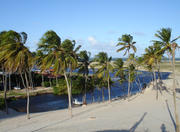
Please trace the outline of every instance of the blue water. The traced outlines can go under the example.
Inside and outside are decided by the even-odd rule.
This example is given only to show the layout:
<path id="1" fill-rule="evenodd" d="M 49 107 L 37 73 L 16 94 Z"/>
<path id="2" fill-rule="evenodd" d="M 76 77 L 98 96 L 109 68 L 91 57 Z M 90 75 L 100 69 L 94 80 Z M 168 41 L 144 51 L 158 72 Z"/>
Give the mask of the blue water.
<path id="1" fill-rule="evenodd" d="M 67 96 L 59 96 L 51 94 L 42 94 L 44 95 L 33 96 L 35 97 L 30 97 L 30 112 L 41 112 L 53 110 L 64 109 L 68 107 L 68 100 Z M 112 72 L 111 74 L 112 80 L 115 82 L 111 88 L 111 99 L 119 97 L 126 96 L 128 93 L 128 82 L 125 82 L 121 84 L 117 81 L 118 79 L 119 78 L 114 78 L 114 74 Z M 26 99 L 18 99 L 20 100 L 13 101 L 9 103 L 9 107 L 10 107 L 18 111 L 25 112 L 26 110 Z M 143 71 L 139 71 L 138 73 L 141 86 L 145 83 L 148 85 L 152 80 L 152 74 L 151 72 Z M 94 96 L 95 102 L 99 102 L 102 101 L 102 94 L 101 90 L 95 89 L 94 92 Z M 134 81 L 131 85 L 131 95 L 140 91 L 138 84 Z M 92 95 L 91 93 L 87 93 L 86 95 L 86 99 L 87 103 L 92 103 Z M 161 76 L 162 80 L 165 79 L 167 79 L 170 73 L 166 72 L 161 72 Z M 108 100 L 108 89 L 105 89 L 104 87 L 104 99 L 107 100 Z M 83 95 L 76 95 L 72 97 L 75 98 L 79 100 L 79 101 L 83 101 L 82 100 Z M 89 74 L 93 74 L 92 73 L 91 69 Z M 136 80 L 138 83 L 138 79 L 136 76 Z M 156 72 L 156 77 L 158 76 Z"/>

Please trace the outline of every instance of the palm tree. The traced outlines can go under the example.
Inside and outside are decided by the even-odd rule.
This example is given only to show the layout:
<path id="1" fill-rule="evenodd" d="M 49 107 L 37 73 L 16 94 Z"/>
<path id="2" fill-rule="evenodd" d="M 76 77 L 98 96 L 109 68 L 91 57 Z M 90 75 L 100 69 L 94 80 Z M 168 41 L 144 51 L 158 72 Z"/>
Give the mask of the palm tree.
<path id="1" fill-rule="evenodd" d="M 124 65 L 124 63 L 122 59 L 120 58 L 119 58 L 115 60 L 114 65 L 114 69 L 116 70 L 115 75 L 115 77 L 119 77 L 119 81 L 121 85 L 126 79 L 125 76 L 125 70 L 124 72 L 125 68 L 123 67 Z"/>
<path id="2" fill-rule="evenodd" d="M 136 62 L 135 55 L 133 54 L 129 54 L 129 58 L 127 60 L 128 64 L 128 68 L 127 68 L 129 75 L 128 77 L 129 83 L 128 95 L 130 96 L 131 92 L 130 93 L 131 89 L 131 84 L 134 82 L 135 78 L 135 66 Z"/>
<path id="3" fill-rule="evenodd" d="M 87 84 L 88 76 L 89 72 L 89 68 L 90 62 L 91 64 L 90 57 L 91 53 L 86 51 L 85 49 L 84 51 L 82 51 L 78 54 L 79 58 L 80 59 L 78 59 L 80 63 L 79 66 L 79 71 L 81 74 L 82 72 L 85 80 L 84 91 L 83 104 L 86 104 L 86 98 Z"/>
<path id="4" fill-rule="evenodd" d="M 41 67 L 43 60 L 43 59 L 45 56 L 41 50 L 37 50 L 36 54 L 35 55 L 36 59 L 36 63 L 35 64 L 39 67 Z M 41 74 L 42 80 L 41 86 L 44 87 L 45 86 L 44 83 L 44 78 L 43 71 L 41 71 L 42 76 Z"/>
<path id="5" fill-rule="evenodd" d="M 43 60 L 42 61 L 41 67 L 42 71 L 43 71 L 50 68 L 51 67 L 53 68 L 54 72 L 56 75 L 62 73 L 64 74 L 65 80 L 67 85 L 68 97 L 69 103 L 69 107 L 71 118 L 72 116 L 72 109 L 71 88 L 71 82 L 69 82 L 68 75 L 68 70 L 72 71 L 70 72 L 71 74 L 73 69 L 74 70 L 77 66 L 76 52 L 80 47 L 74 50 L 75 45 L 74 41 L 71 41 L 67 39 L 65 40 L 61 43 L 61 40 L 59 36 L 53 31 L 47 31 L 40 40 L 38 50 L 41 50 L 45 56 Z"/>
<path id="6" fill-rule="evenodd" d="M 62 51 L 61 44 L 61 39 L 54 31 L 50 30 L 51 31 L 47 31 L 40 40 L 40 42 L 38 44 L 38 49 L 37 53 L 39 53 L 37 59 L 38 62 L 39 60 L 39 63 L 42 73 L 46 70 L 51 68 L 52 67 L 54 71 L 54 73 L 56 77 L 56 87 L 58 84 L 57 77 L 60 72 L 60 64 L 59 55 L 61 54 L 60 52 Z M 43 57 L 44 56 L 43 60 L 41 57 Z"/>
<path id="7" fill-rule="evenodd" d="M 0 61 L 4 60 L 4 64 L 6 71 L 14 73 L 17 72 L 21 75 L 22 81 L 26 89 L 27 97 L 27 118 L 30 119 L 29 112 L 29 87 L 28 74 L 30 71 L 33 65 L 33 59 L 32 54 L 29 50 L 25 45 L 25 44 L 27 40 L 27 34 L 24 32 L 18 33 L 14 31 L 11 30 L 6 33 L 6 36 L 3 42 L 4 42 L 3 46 L 0 47 L 0 51 L 2 51 L 0 54 Z M 22 75 L 23 73 L 25 76 L 25 82 Z"/>
<path id="8" fill-rule="evenodd" d="M 170 28 L 163 28 L 159 30 L 158 30 L 156 34 L 154 35 L 160 40 L 156 40 L 153 42 L 157 42 L 161 44 L 162 48 L 160 51 L 161 52 L 166 52 L 168 54 L 171 65 L 172 63 L 173 79 L 173 98 L 175 111 L 176 125 L 176 132 L 180 132 L 180 128 L 179 119 L 176 106 L 176 93 L 175 76 L 175 51 L 178 46 L 176 42 L 180 37 L 179 35 L 177 38 L 173 39 L 171 39 L 171 35 L 172 31 Z"/>
<path id="9" fill-rule="evenodd" d="M 116 51 L 119 52 L 125 50 L 124 57 L 128 52 L 128 59 L 130 55 L 130 50 L 132 49 L 134 53 L 135 53 L 137 49 L 136 48 L 135 46 L 134 46 L 136 42 L 134 41 L 133 40 L 133 36 L 132 36 L 129 34 L 126 34 L 122 35 L 122 37 L 118 39 L 119 43 L 115 46 L 121 46 L 121 48 Z M 130 72 L 129 72 L 128 87 L 128 91 L 129 91 L 130 87 Z M 128 98 L 130 95 L 130 93 L 128 92 Z M 129 65 L 131 65 L 130 63 Z"/>
<path id="10" fill-rule="evenodd" d="M 2 73 L 3 78 L 2 79 L 4 86 L 4 96 L 5 106 L 6 114 L 8 114 L 8 110 L 7 99 L 6 100 L 7 96 L 6 98 L 7 94 L 7 77 L 6 72 L 4 68 L 4 59 L 0 61 L 0 65 L 3 75 Z M 6 35 L 4 34 L 8 33 L 6 31 L 2 31 L 1 33 L 0 31 L 0 47 L 2 47 L 4 43 L 5 37 Z M 5 77 L 4 75 L 5 72 Z"/>
<path id="11" fill-rule="evenodd" d="M 111 87 L 110 89 L 111 82 L 111 78 L 110 73 L 113 72 L 113 65 L 111 63 L 112 57 L 108 57 L 107 53 L 103 52 L 98 52 L 100 53 L 95 56 L 95 61 L 97 61 L 99 66 L 100 66 L 100 67 L 97 72 L 99 78 L 103 77 L 104 79 L 105 80 L 106 80 L 108 87 L 109 103 L 111 100 Z"/>
<path id="12" fill-rule="evenodd" d="M 136 69 L 136 73 L 138 81 L 138 83 L 137 83 L 139 86 L 139 91 L 143 92 L 142 91 L 142 86 L 140 81 L 139 74 L 142 72 L 139 71 L 139 67 L 143 67 L 143 63 L 144 59 L 143 57 L 137 57 L 136 62 L 136 67 L 135 65 Z"/>
<path id="13" fill-rule="evenodd" d="M 62 46 L 63 51 L 64 49 L 64 57 L 66 58 L 66 62 L 68 66 L 69 67 L 65 70 L 69 71 L 70 79 L 70 84 L 69 82 L 70 89 L 70 93 L 72 97 L 71 89 L 72 91 L 72 71 L 76 69 L 78 65 L 78 57 L 77 53 L 81 47 L 81 45 L 78 45 L 75 49 L 76 44 L 75 40 L 72 40 L 72 41 L 68 39 L 67 39 L 63 41 L 61 46 Z"/>
<path id="14" fill-rule="evenodd" d="M 149 69 L 151 66 L 153 74 L 156 88 L 157 92 L 156 99 L 158 99 L 158 91 L 159 89 L 157 83 L 156 75 L 155 70 L 157 67 L 157 62 L 159 58 L 159 56 L 158 56 L 156 47 L 152 46 L 149 46 L 149 47 L 145 49 L 145 53 L 143 57 L 144 59 L 144 65 L 145 63 L 148 67 Z"/>

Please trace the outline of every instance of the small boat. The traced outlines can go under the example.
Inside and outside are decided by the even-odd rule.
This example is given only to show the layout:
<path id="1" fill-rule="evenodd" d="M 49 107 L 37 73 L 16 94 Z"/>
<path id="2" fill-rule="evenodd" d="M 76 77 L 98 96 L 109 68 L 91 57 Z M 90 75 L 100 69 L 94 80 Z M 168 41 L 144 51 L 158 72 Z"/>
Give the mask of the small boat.
<path id="1" fill-rule="evenodd" d="M 77 101 L 79 100 L 75 99 L 73 100 L 73 104 L 78 105 L 82 105 L 83 104 L 82 101 Z"/>
<path id="2" fill-rule="evenodd" d="M 16 90 L 20 90 L 21 88 L 17 86 L 15 86 L 14 89 Z"/>

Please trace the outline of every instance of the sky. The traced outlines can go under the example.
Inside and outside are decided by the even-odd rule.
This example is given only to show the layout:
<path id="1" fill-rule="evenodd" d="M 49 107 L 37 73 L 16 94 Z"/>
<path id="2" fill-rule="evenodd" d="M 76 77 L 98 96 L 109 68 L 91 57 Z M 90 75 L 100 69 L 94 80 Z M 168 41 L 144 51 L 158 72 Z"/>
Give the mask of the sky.
<path id="1" fill-rule="evenodd" d="M 54 30 L 60 37 L 62 41 L 66 39 L 76 40 L 77 45 L 82 45 L 81 50 L 86 50 L 91 52 L 92 57 L 98 53 L 102 51 L 107 52 L 109 56 L 116 57 L 123 57 L 123 52 L 118 53 L 115 51 L 119 48 L 115 46 L 118 42 L 118 38 L 125 34 L 131 34 L 136 42 L 137 51 L 136 56 L 139 56 L 143 54 L 145 48 L 152 44 L 151 40 L 155 40 L 154 34 L 160 29 L 170 27 L 172 30 L 172 39 L 180 35 L 180 0 L 0 0 L 0 31 L 7 30 L 14 30 L 18 32 L 25 31 L 28 35 L 28 40 L 26 46 L 30 48 L 31 51 L 35 51 L 37 48 L 37 44 L 45 32 L 49 30 Z M 177 51 L 177 57 L 180 57 L 180 55 Z M 176 42 L 180 43 L 180 41 Z"/>

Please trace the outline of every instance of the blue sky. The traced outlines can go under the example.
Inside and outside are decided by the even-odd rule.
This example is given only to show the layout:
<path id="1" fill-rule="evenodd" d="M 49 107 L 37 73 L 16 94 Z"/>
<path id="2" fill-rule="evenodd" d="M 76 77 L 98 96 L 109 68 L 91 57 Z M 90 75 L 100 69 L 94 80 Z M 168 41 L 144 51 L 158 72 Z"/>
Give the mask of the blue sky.
<path id="1" fill-rule="evenodd" d="M 137 49 L 136 55 L 140 55 L 143 54 L 144 50 L 147 46 L 151 45 L 151 40 L 155 39 L 154 34 L 156 31 L 163 27 L 171 27 L 173 32 L 172 37 L 177 37 L 180 33 L 180 0 L 0 0 L 0 31 L 5 30 L 9 30 L 11 29 L 20 32 L 25 31 L 28 35 L 28 40 L 27 45 L 32 51 L 36 50 L 38 41 L 47 30 L 53 30 L 60 36 L 62 40 L 67 39 L 74 39 L 77 43 L 82 45 L 82 50 L 87 50 L 91 52 L 92 56 L 96 54 L 101 51 L 108 52 L 109 56 L 118 57 L 122 57 L 124 53 L 116 53 L 117 48 L 116 46 L 118 38 L 123 34 L 127 33 L 133 35 L 134 39 L 137 43 L 136 45 Z M 180 55 L 178 54 L 178 58 Z"/>

